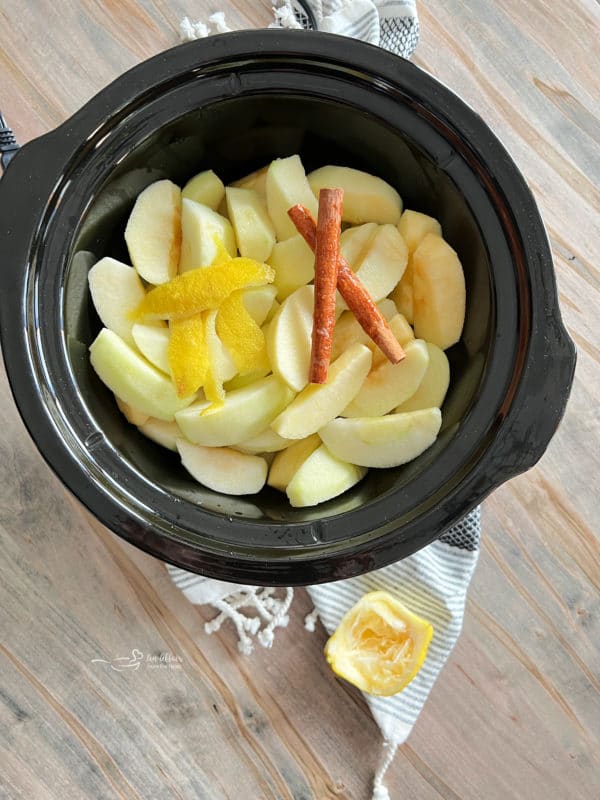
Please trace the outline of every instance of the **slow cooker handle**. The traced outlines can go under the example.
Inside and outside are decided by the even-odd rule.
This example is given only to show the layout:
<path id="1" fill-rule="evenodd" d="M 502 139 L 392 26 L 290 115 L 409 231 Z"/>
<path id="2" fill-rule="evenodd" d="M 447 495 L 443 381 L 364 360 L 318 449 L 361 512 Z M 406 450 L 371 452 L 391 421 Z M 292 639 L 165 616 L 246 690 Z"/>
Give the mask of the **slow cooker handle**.
<path id="1" fill-rule="evenodd" d="M 0 164 L 4 172 L 20 146 L 18 144 L 12 130 L 7 124 L 0 110 Z"/>

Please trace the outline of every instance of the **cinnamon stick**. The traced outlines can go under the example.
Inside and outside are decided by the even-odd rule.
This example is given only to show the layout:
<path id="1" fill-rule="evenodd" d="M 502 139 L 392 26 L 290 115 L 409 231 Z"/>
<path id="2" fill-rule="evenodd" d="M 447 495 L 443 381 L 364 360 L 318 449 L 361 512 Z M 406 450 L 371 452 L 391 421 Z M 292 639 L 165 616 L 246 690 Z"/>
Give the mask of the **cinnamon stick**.
<path id="1" fill-rule="evenodd" d="M 343 189 L 321 189 L 319 196 L 318 216 L 315 234 L 315 281 L 312 341 L 309 381 L 313 383 L 322 384 L 326 382 L 330 360 L 335 320 L 336 293 L 338 276 L 339 246 L 342 213 Z"/>
<path id="2" fill-rule="evenodd" d="M 392 363 L 398 363 L 405 358 L 405 353 L 390 328 L 388 324 L 371 297 L 359 279 L 340 254 L 338 258 L 337 280 L 339 290 L 347 304 L 361 326 Z M 317 225 L 309 210 L 299 203 L 288 210 L 288 214 L 299 232 L 303 237 L 311 249 L 315 250 Z"/>

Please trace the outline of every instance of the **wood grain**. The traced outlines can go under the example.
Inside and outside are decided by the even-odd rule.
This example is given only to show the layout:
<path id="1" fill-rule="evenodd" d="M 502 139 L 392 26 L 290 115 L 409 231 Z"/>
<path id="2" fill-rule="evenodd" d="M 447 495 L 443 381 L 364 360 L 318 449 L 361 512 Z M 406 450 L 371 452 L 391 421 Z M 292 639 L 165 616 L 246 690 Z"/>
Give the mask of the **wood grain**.
<path id="1" fill-rule="evenodd" d="M 464 632 L 407 745 L 401 749 L 389 773 L 390 796 L 407 800 L 595 800 L 600 794 L 600 551 L 598 545 L 599 404 L 600 210 L 600 74 L 597 43 L 600 39 L 600 6 L 593 0 L 559 4 L 543 0 L 498 0 L 486 3 L 420 2 L 421 39 L 415 60 L 470 102 L 503 140 L 536 194 L 553 246 L 564 316 L 580 352 L 572 398 L 560 429 L 539 466 L 496 491 L 485 504 L 483 548 L 468 603 Z M 79 508 L 44 464 L 20 423 L 4 375 L 0 378 L 0 512 L 1 562 L 0 795 L 14 800 L 147 798 L 238 798 L 241 786 L 250 800 L 365 799 L 379 751 L 378 732 L 359 694 L 336 682 L 323 661 L 323 629 L 311 636 L 302 629 L 302 616 L 311 607 L 305 594 L 298 590 L 290 627 L 279 634 L 273 650 L 240 657 L 230 628 L 208 638 L 202 628 L 210 613 L 189 605 L 171 585 L 162 564 L 121 542 Z M 0 5 L 0 104 L 22 143 L 59 124 L 106 83 L 144 58 L 177 43 L 180 17 L 205 17 L 216 8 L 204 0 L 4 1 Z M 91 659 L 128 655 L 132 650 L 181 657 L 180 667 L 117 672 Z M 270 21 L 270 2 L 221 2 L 233 27 L 259 26 Z"/>

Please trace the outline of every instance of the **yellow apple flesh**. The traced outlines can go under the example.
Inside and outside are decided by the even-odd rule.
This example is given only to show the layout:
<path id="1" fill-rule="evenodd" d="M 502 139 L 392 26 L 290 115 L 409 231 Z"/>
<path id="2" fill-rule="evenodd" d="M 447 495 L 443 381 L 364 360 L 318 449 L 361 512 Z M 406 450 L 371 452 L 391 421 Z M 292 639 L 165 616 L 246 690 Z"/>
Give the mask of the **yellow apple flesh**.
<path id="1" fill-rule="evenodd" d="M 103 325 L 110 329 L 130 345 L 134 345 L 132 314 L 137 308 L 145 296 L 145 290 L 139 275 L 135 269 L 109 257 L 105 257 L 96 263 L 90 270 L 88 274 L 89 287 L 94 306 Z"/>
<path id="2" fill-rule="evenodd" d="M 140 276 L 150 284 L 157 285 L 169 281 L 176 275 L 180 257 L 181 239 L 181 189 L 170 181 L 162 180 L 149 185 L 137 198 L 125 230 L 125 238 L 132 263 Z"/>
<path id="3" fill-rule="evenodd" d="M 317 431 L 330 420 L 338 416 L 356 395 L 364 381 L 370 369 L 372 358 L 371 350 L 358 342 L 350 347 L 330 365 L 326 384 L 311 384 L 305 387 L 272 423 L 273 429 L 281 436 L 288 439 L 302 439 Z"/>
<path id="4" fill-rule="evenodd" d="M 184 409 L 192 403 L 195 397 L 179 398 L 173 383 L 169 377 L 148 362 L 116 334 L 104 327 L 90 347 L 90 359 L 92 366 L 105 385 L 124 402 L 149 416 L 168 421 L 172 421 L 176 413 Z"/>
<path id="5" fill-rule="evenodd" d="M 366 469 L 341 460 L 332 454 L 323 443 L 301 465 L 287 485 L 286 493 L 290 502 L 293 507 L 302 507 L 313 506 L 331 499 L 343 493 L 360 481 L 366 473 Z"/>
<path id="6" fill-rule="evenodd" d="M 261 490 L 266 480 L 268 467 L 265 459 L 252 455 L 248 455 L 227 447 L 206 447 L 192 444 L 182 439 L 177 439 L 177 446 L 183 466 L 201 484 L 215 491 L 230 495 L 238 495 L 255 494 Z"/>
<path id="7" fill-rule="evenodd" d="M 293 398 L 294 394 L 284 383 L 274 376 L 269 376 L 240 389 L 228 392 L 222 405 L 205 412 L 210 405 L 207 401 L 198 402 L 176 415 L 176 420 L 184 435 L 191 442 L 210 447 L 232 446 L 250 439 L 265 430 L 273 420 Z"/>
<path id="8" fill-rule="evenodd" d="M 435 442 L 441 425 L 441 413 L 437 407 L 405 413 L 391 414 L 380 417 L 369 417 L 349 419 L 335 419 L 319 431 L 319 435 L 333 454 L 343 460 L 366 467 L 385 468 L 402 465 L 416 458 Z"/>
<path id="9" fill-rule="evenodd" d="M 334 187 L 344 189 L 343 212 L 342 221 L 357 224 L 372 222 L 397 225 L 400 219 L 402 210 L 402 201 L 397 191 L 382 179 L 362 171 L 347 167 L 328 165 L 311 172 L 307 179 L 314 194 L 318 198 L 320 189 Z"/>
<path id="10" fill-rule="evenodd" d="M 223 183 L 213 170 L 206 170 L 196 175 L 187 182 L 182 191 L 182 198 L 191 200 L 206 206 L 216 211 L 219 207 L 225 195 L 225 188 Z"/>

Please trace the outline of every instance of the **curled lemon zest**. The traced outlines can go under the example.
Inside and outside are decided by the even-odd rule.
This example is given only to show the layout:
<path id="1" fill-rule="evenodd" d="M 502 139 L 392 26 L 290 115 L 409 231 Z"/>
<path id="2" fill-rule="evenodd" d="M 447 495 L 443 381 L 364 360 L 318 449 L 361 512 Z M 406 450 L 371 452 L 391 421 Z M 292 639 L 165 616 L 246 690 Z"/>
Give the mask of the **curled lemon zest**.
<path id="1" fill-rule="evenodd" d="M 177 320 L 193 316 L 204 311 L 218 308 L 232 292 L 250 286 L 259 286 L 273 282 L 274 272 L 269 266 L 248 258 L 237 257 L 226 261 L 217 261 L 210 266 L 193 270 L 177 276 L 173 280 L 155 287 L 149 291 L 133 314 L 134 319 L 147 321 L 160 319 Z"/>
<path id="2" fill-rule="evenodd" d="M 204 384 L 209 366 L 209 361 L 205 338 L 204 320 L 201 313 L 186 319 L 178 320 L 172 320 L 169 327 L 170 333 L 168 351 L 168 359 L 172 377 L 179 397 L 186 397 L 196 392 Z"/>
<path id="3" fill-rule="evenodd" d="M 230 351 L 240 375 L 258 371 L 268 368 L 268 360 L 265 339 L 263 332 L 246 309 L 242 290 L 238 290 L 231 293 L 227 299 L 220 306 L 217 319 L 217 332 L 222 342 Z"/>

